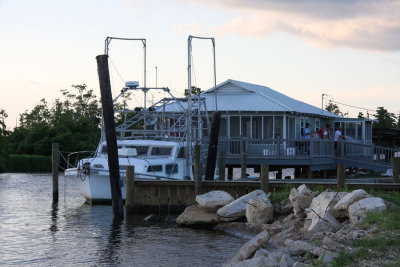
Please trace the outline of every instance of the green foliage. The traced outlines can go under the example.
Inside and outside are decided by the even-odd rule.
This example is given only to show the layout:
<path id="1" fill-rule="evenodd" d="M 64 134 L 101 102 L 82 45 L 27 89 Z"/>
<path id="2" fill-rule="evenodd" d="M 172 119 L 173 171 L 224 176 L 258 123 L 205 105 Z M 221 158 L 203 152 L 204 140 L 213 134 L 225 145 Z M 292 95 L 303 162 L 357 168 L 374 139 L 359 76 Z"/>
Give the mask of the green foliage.
<path id="1" fill-rule="evenodd" d="M 277 204 L 281 202 L 283 200 L 288 199 L 290 192 L 293 187 L 292 185 L 286 184 L 285 188 L 281 191 L 275 191 L 271 193 L 270 198 L 269 198 L 272 204 Z"/>
<path id="2" fill-rule="evenodd" d="M 348 115 L 348 113 L 345 113 L 341 112 L 337 104 L 335 104 L 331 101 L 330 100 L 328 105 L 326 105 L 325 110 L 326 110 L 332 113 L 343 117 Z"/>
<path id="3" fill-rule="evenodd" d="M 384 107 L 378 107 L 374 116 L 379 122 L 374 124 L 374 127 L 381 128 L 395 128 L 396 126 L 396 116 L 392 113 L 388 112 Z"/>
<path id="4" fill-rule="evenodd" d="M 13 155 L 9 155 L 9 159 L 7 163 L 7 171 L 10 172 L 47 172 L 51 171 L 51 157 L 49 156 L 31 155 L 21 155 L 11 154 Z"/>
<path id="5" fill-rule="evenodd" d="M 67 151 L 92 150 L 95 148 L 100 136 L 100 106 L 98 101 L 92 90 L 87 89 L 87 85 L 73 85 L 70 90 L 65 89 L 61 91 L 64 99 L 55 99 L 54 103 L 51 107 L 44 98 L 30 111 L 26 111 L 20 115 L 20 125 L 9 135 L 8 140 L 7 152 L 10 154 L 24 154 L 51 155 L 51 143 L 59 143 L 62 150 Z"/>
<path id="6" fill-rule="evenodd" d="M 202 92 L 201 88 L 200 88 L 193 86 L 191 88 L 191 92 L 192 96 L 195 95 L 197 95 L 201 93 Z M 189 95 L 188 89 L 185 89 L 184 94 L 185 97 L 188 97 Z"/>

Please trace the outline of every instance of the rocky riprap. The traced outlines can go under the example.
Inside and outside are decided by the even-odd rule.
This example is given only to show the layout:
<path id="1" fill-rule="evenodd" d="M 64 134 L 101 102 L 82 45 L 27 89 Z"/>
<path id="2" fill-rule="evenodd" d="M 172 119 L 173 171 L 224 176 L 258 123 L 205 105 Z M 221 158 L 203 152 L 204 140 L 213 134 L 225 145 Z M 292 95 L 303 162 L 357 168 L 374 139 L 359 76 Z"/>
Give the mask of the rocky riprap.
<path id="1" fill-rule="evenodd" d="M 223 265 L 227 267 L 264 266 L 289 266 L 310 266 L 327 264 L 337 257 L 339 252 L 346 248 L 352 240 L 370 236 L 380 230 L 374 227 L 368 230 L 360 229 L 359 225 L 369 212 L 383 211 L 388 207 L 383 199 L 371 196 L 361 188 L 350 193 L 344 192 L 335 192 L 328 190 L 321 193 L 313 192 L 304 184 L 297 188 L 293 188 L 290 193 L 289 198 L 276 205 L 272 205 L 267 194 L 261 190 L 256 190 L 235 200 L 228 193 L 221 191 L 212 191 L 196 198 L 197 204 L 188 207 L 176 220 L 177 224 L 181 226 L 200 227 L 214 227 L 222 231 L 241 233 L 250 239 Z"/>

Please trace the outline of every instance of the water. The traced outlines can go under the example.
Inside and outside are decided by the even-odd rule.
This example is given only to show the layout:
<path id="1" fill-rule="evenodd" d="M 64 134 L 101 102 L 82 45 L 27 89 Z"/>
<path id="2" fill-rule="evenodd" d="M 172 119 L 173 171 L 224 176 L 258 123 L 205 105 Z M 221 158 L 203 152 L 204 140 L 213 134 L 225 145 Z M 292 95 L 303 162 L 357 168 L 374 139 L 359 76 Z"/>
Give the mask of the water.
<path id="1" fill-rule="evenodd" d="M 112 207 L 105 205 L 88 205 L 71 180 L 65 180 L 62 175 L 59 182 L 60 192 L 59 204 L 52 205 L 52 188 L 50 175 L 25 174 L 0 174 L 0 265 L 49 266 L 189 266 L 219 266 L 233 254 L 246 240 L 242 238 L 216 231 L 181 228 L 165 224 L 150 224 L 143 221 L 143 215 L 130 217 L 118 224 L 113 224 Z"/>

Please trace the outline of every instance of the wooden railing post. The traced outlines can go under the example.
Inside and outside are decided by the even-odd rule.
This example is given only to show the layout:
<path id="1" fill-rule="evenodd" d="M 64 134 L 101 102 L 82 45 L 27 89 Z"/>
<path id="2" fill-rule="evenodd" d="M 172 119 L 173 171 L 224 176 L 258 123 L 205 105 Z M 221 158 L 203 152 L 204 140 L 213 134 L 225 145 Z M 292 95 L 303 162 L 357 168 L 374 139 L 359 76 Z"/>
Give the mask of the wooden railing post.
<path id="1" fill-rule="evenodd" d="M 241 177 L 242 179 L 247 178 L 246 174 L 247 162 L 247 153 L 243 152 L 241 155 Z"/>
<path id="2" fill-rule="evenodd" d="M 400 157 L 393 157 L 392 160 L 392 164 L 393 178 L 393 182 L 396 183 L 400 183 L 400 177 L 399 179 L 400 171 Z"/>
<path id="3" fill-rule="evenodd" d="M 126 200 L 125 204 L 126 208 L 126 213 L 132 213 L 134 209 L 134 166 L 126 166 Z"/>
<path id="4" fill-rule="evenodd" d="M 262 190 L 266 193 L 268 193 L 270 191 L 269 186 L 269 165 L 261 165 L 260 175 L 261 185 L 261 190 Z"/>
<path id="5" fill-rule="evenodd" d="M 53 196 L 53 202 L 58 202 L 59 196 L 59 190 L 58 179 L 59 171 L 58 167 L 59 163 L 59 144 L 57 143 L 53 143 L 52 146 L 52 182 L 53 190 L 52 188 Z"/>
<path id="6" fill-rule="evenodd" d="M 221 151 L 220 153 L 218 165 L 219 175 L 219 180 L 225 181 L 225 176 L 226 160 L 226 153 L 225 151 Z"/>
<path id="7" fill-rule="evenodd" d="M 346 168 L 344 164 L 337 164 L 337 187 L 340 188 L 344 188 L 345 182 L 346 173 L 345 172 Z"/>
<path id="8" fill-rule="evenodd" d="M 200 147 L 198 144 L 194 146 L 194 162 L 195 188 L 196 195 L 202 194 L 202 173 L 200 161 Z"/>

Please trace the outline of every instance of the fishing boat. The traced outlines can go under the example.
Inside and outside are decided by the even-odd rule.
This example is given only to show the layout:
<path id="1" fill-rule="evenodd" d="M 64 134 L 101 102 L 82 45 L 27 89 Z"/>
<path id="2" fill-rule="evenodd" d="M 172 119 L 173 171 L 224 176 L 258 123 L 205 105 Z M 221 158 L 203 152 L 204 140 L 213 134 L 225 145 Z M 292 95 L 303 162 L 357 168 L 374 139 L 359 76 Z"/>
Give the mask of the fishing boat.
<path id="1" fill-rule="evenodd" d="M 137 81 L 128 81 L 118 96 L 114 98 L 114 103 L 121 97 L 130 92 L 138 92 L 142 94 L 144 106 L 131 109 L 118 110 L 123 121 L 116 128 L 120 175 L 120 182 L 122 197 L 125 200 L 126 166 L 134 166 L 136 180 L 188 180 L 193 179 L 193 146 L 209 135 L 209 118 L 204 99 L 198 96 L 192 97 L 189 89 L 189 97 L 179 98 L 173 96 L 169 88 L 165 87 L 147 87 L 144 77 L 144 86 L 140 87 Z M 68 162 L 69 168 L 65 170 L 65 176 L 75 181 L 86 199 L 93 202 L 106 201 L 111 200 L 110 179 L 108 164 L 107 146 L 103 122 L 101 138 L 96 150 L 90 156 L 82 158 L 82 153 L 75 152 L 68 155 Z M 148 107 L 146 99 L 150 97 L 152 93 L 160 90 L 167 96 Z M 145 39 L 134 39 L 107 37 L 105 53 L 108 54 L 108 45 L 112 39 L 133 40 L 142 40 L 145 50 L 146 46 Z"/>

